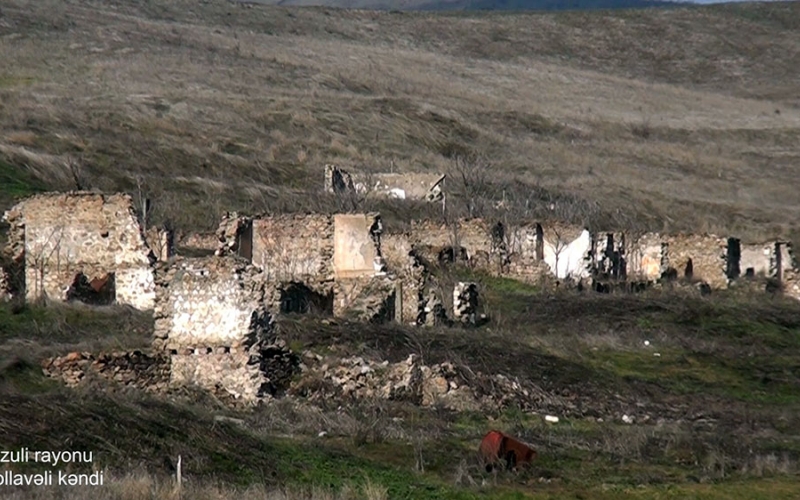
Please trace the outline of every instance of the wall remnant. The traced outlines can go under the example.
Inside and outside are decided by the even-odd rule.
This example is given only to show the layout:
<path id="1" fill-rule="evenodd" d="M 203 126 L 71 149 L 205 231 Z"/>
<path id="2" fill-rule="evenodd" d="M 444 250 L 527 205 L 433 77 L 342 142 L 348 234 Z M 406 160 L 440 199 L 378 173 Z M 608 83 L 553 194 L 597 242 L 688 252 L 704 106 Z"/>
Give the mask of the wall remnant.
<path id="1" fill-rule="evenodd" d="M 431 202 L 437 202 L 442 200 L 444 196 L 444 181 L 446 176 L 442 174 L 414 173 L 357 173 L 353 174 L 335 165 L 327 164 L 324 168 L 324 192 L 336 194 L 355 193 L 369 195 L 375 195 L 401 199 L 425 200 Z"/>
<path id="2" fill-rule="evenodd" d="M 90 281 L 113 274 L 115 303 L 130 305 L 141 310 L 152 309 L 154 297 L 153 270 L 155 256 L 148 247 L 138 222 L 130 196 L 122 194 L 107 195 L 89 192 L 74 191 L 65 193 L 48 193 L 35 195 L 20 202 L 5 213 L 3 218 L 11 225 L 10 238 L 5 252 L 24 275 L 24 293 L 27 301 L 33 301 L 43 298 L 61 301 L 66 300 L 74 282 L 82 274 Z"/>
<path id="3" fill-rule="evenodd" d="M 340 193 L 355 192 L 355 189 L 352 177 L 348 172 L 335 165 L 330 164 L 326 164 L 324 168 L 325 175 L 324 182 L 324 191 L 330 193 L 338 194 Z"/>
<path id="4" fill-rule="evenodd" d="M 13 296 L 12 286 L 10 273 L 4 267 L 0 266 L 0 302 L 6 302 L 11 300 Z"/>
<path id="5" fill-rule="evenodd" d="M 139 350 L 129 352 L 120 352 L 102 353 L 95 356 L 89 353 L 73 352 L 63 356 L 44 359 L 42 363 L 43 373 L 47 376 L 61 381 L 69 387 L 73 387 L 96 380 L 110 381 L 123 386 L 128 386 L 151 392 L 162 392 L 168 390 L 169 370 L 169 358 L 162 352 L 147 352 Z"/>
<path id="6" fill-rule="evenodd" d="M 453 317 L 456 322 L 466 325 L 476 325 L 478 318 L 478 289 L 476 283 L 468 282 L 457 282 L 454 287 L 453 294 Z"/>
<path id="7" fill-rule="evenodd" d="M 170 386 L 196 385 L 217 393 L 222 393 L 246 404 L 252 404 L 264 397 L 277 394 L 297 364 L 294 356 L 277 340 L 273 314 L 267 310 L 267 287 L 263 272 L 242 258 L 229 256 L 189 259 L 178 258 L 172 263 L 160 263 L 157 267 L 156 278 L 157 290 L 155 316 L 154 346 L 170 353 Z"/>
<path id="8" fill-rule="evenodd" d="M 148 246 L 153 252 L 157 259 L 161 261 L 165 261 L 172 257 L 176 254 L 175 243 L 175 235 L 173 230 L 167 228 L 151 227 L 146 232 L 146 242 Z"/>
<path id="9" fill-rule="evenodd" d="M 427 326 L 432 326 L 447 325 L 449 321 L 447 316 L 447 312 L 442 299 L 438 294 L 434 287 L 430 287 L 424 300 L 422 309 L 418 323 Z"/>
<path id="10" fill-rule="evenodd" d="M 396 296 L 397 284 L 393 276 L 379 276 L 377 277 L 347 278 L 336 281 L 334 287 L 334 305 L 333 312 L 335 317 L 351 317 L 361 321 L 375 323 L 385 323 L 397 318 L 396 305 Z"/>
<path id="11" fill-rule="evenodd" d="M 544 260 L 558 279 L 571 279 L 576 281 L 590 276 L 591 268 L 589 261 L 592 244 L 592 237 L 588 230 L 565 226 L 558 224 L 554 224 L 544 228 Z"/>

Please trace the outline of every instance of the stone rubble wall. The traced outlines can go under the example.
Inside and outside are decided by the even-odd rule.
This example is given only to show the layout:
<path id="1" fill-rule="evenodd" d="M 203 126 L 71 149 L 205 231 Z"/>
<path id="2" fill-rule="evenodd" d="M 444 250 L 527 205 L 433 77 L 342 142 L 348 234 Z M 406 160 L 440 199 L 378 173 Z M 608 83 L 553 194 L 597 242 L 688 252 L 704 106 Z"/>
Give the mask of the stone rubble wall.
<path id="1" fill-rule="evenodd" d="M 326 215 L 312 214 L 314 215 L 282 215 L 273 217 L 253 219 L 253 245 L 252 260 L 253 264 L 263 269 L 269 281 L 295 281 L 304 283 L 314 290 L 333 281 L 335 276 L 333 263 L 334 243 L 334 230 L 333 217 Z"/>
<path id="2" fill-rule="evenodd" d="M 236 212 L 226 212 L 222 217 L 216 232 L 217 246 L 216 244 L 215 255 L 219 256 L 238 255 L 242 234 L 245 228 L 249 226 L 251 222 L 250 218 L 239 214 Z"/>
<path id="3" fill-rule="evenodd" d="M 159 263 L 156 268 L 157 300 L 155 319 L 154 346 L 169 353 L 169 387 L 199 386 L 235 405 L 251 405 L 266 397 L 277 394 L 285 388 L 297 365 L 293 355 L 277 337 L 273 313 L 269 309 L 279 292 L 265 280 L 264 273 L 245 259 L 233 256 L 188 259 L 179 257 L 168 263 Z"/>
<path id="4" fill-rule="evenodd" d="M 386 275 L 382 276 L 338 279 L 334 285 L 334 300 L 333 315 L 337 317 L 350 317 L 357 320 L 367 322 L 387 322 L 396 318 L 395 304 L 397 281 L 394 276 Z"/>
<path id="5" fill-rule="evenodd" d="M 692 265 L 692 279 L 707 283 L 712 289 L 722 289 L 727 288 L 728 282 L 726 267 L 727 239 L 712 235 L 669 235 L 662 240 L 668 244 L 669 258 L 669 266 L 677 271 L 679 278 L 684 278 L 688 263 L 691 258 Z"/>
<path id="6" fill-rule="evenodd" d="M 426 282 L 426 270 L 414 255 L 410 236 L 406 233 L 384 234 L 381 238 L 381 252 L 387 267 L 391 273 L 395 275 L 400 285 L 400 292 L 396 299 L 400 312 L 398 318 L 403 324 L 416 324 L 422 305 L 422 295 Z"/>
<path id="7" fill-rule="evenodd" d="M 454 287 L 453 294 L 453 318 L 455 322 L 467 325 L 476 325 L 478 318 L 478 287 L 476 283 L 468 282 L 457 282 Z"/>
<path id="8" fill-rule="evenodd" d="M 250 354 L 244 351 L 226 352 L 205 352 L 207 349 L 197 348 L 190 354 L 170 354 L 170 376 L 169 381 L 170 387 L 191 386 L 198 386 L 218 395 L 229 395 L 235 400 L 255 402 L 263 392 L 263 387 L 268 383 L 268 379 L 261 371 L 258 363 L 250 364 Z"/>
<path id="9" fill-rule="evenodd" d="M 5 302 L 10 301 L 13 297 L 11 278 L 10 273 L 4 268 L 0 266 L 0 302 Z"/>
<path id="10" fill-rule="evenodd" d="M 784 272 L 784 278 L 783 282 L 784 294 L 789 297 L 800 300 L 800 270 L 794 268 Z"/>
<path id="11" fill-rule="evenodd" d="M 626 238 L 627 247 L 626 252 L 627 262 L 628 268 L 626 273 L 628 278 L 633 280 L 650 281 L 654 281 L 659 279 L 665 270 L 664 263 L 664 256 L 662 252 L 663 245 L 660 235 L 653 233 L 646 233 L 637 238 L 630 237 Z"/>
<path id="12" fill-rule="evenodd" d="M 33 301 L 43 297 L 61 301 L 66 300 L 68 290 L 80 272 L 90 280 L 115 273 L 116 302 L 144 310 L 152 309 L 155 293 L 151 267 L 155 257 L 148 247 L 138 222 L 130 196 L 122 194 L 106 195 L 88 192 L 39 194 L 24 200 L 5 213 L 4 218 L 11 226 L 10 241 L 5 253 L 15 262 L 24 262 L 26 300 Z"/>
<path id="13" fill-rule="evenodd" d="M 159 263 L 156 268 L 157 291 L 156 296 L 154 345 L 159 348 L 172 349 L 200 346 L 242 347 L 246 349 L 273 336 L 272 315 L 266 310 L 265 301 L 267 286 L 262 272 L 244 259 L 230 257 L 177 258 L 168 263 Z"/>
<path id="14" fill-rule="evenodd" d="M 534 384 L 513 380 L 501 374 L 488 375 L 478 372 L 470 383 L 465 380 L 451 363 L 444 363 L 427 366 L 414 354 L 397 363 L 369 360 L 362 357 L 341 358 L 328 363 L 321 356 L 307 353 L 302 366 L 303 372 L 290 388 L 289 393 L 313 400 L 334 397 L 346 399 L 381 399 L 408 402 L 426 407 L 437 405 L 457 411 L 497 410 L 513 405 L 525 410 L 540 409 L 542 405 L 552 403 L 553 397 Z"/>
<path id="15" fill-rule="evenodd" d="M 161 351 L 147 352 L 137 350 L 130 352 L 116 352 L 93 355 L 89 353 L 73 352 L 64 356 L 49 358 L 42 362 L 43 371 L 46 376 L 59 380 L 69 387 L 74 387 L 80 384 L 94 380 L 101 380 L 152 392 L 162 392 L 167 390 L 170 370 L 169 358 Z"/>

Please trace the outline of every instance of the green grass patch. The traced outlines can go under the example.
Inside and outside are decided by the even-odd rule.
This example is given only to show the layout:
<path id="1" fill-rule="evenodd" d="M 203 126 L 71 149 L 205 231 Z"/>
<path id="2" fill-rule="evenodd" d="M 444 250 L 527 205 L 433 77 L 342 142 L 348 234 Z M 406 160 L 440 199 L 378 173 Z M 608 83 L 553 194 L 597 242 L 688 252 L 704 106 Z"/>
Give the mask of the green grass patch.
<path id="1" fill-rule="evenodd" d="M 729 359 L 719 355 L 660 349 L 655 357 L 655 349 L 643 349 L 639 351 L 624 351 L 603 349 L 590 352 L 586 356 L 590 365 L 597 369 L 608 371 L 624 379 L 644 381 L 658 385 L 678 394 L 711 394 L 747 402 L 778 404 L 800 404 L 800 395 L 796 391 L 800 380 L 790 369 L 795 360 L 777 360 L 773 358 L 757 358 Z"/>
<path id="2" fill-rule="evenodd" d="M 10 88 L 24 86 L 28 86 L 32 84 L 36 81 L 34 78 L 30 77 L 15 75 L 5 73 L 0 75 L 0 88 Z"/>
<path id="3" fill-rule="evenodd" d="M 40 192 L 46 191 L 46 185 L 31 174 L 24 168 L 20 166 L 14 166 L 0 159 L 0 206 L 10 205 L 14 200 Z"/>

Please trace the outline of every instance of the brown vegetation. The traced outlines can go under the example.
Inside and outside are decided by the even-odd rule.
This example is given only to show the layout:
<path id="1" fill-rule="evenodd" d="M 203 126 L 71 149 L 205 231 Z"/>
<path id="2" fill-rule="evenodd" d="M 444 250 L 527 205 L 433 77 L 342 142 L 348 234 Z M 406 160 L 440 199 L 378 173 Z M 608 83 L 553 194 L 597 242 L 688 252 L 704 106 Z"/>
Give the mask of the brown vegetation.
<path id="1" fill-rule="evenodd" d="M 353 209 L 320 194 L 323 163 L 333 162 L 370 171 L 453 171 L 455 158 L 483 156 L 494 188 L 484 195 L 487 207 L 509 198 L 523 215 L 538 217 L 552 206 L 560 217 L 604 227 L 709 230 L 756 239 L 796 231 L 798 192 L 789 181 L 797 176 L 800 111 L 796 97 L 800 9 L 796 2 L 687 9 L 545 14 L 438 14 L 278 8 L 221 2 L 159 1 L 140 4 L 84 0 L 69 3 L 52 1 L 5 3 L 0 28 L 0 54 L 5 63 L 0 79 L 0 162 L 25 171 L 54 189 L 86 184 L 106 190 L 137 191 L 137 179 L 153 202 L 153 224 L 168 220 L 183 228 L 211 228 L 224 210 L 271 211 Z M 421 204 L 380 203 L 387 216 L 436 215 Z"/>

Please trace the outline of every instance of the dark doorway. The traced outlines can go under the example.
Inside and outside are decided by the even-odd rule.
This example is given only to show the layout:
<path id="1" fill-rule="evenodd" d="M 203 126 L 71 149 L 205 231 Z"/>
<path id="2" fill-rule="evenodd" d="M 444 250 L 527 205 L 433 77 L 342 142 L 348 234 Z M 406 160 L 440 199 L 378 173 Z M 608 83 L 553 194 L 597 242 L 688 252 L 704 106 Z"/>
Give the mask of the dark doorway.
<path id="1" fill-rule="evenodd" d="M 691 280 L 693 277 L 693 262 L 691 258 L 689 258 L 685 267 L 684 272 L 684 277 Z"/>
<path id="2" fill-rule="evenodd" d="M 115 281 L 115 277 L 114 273 L 108 273 L 90 280 L 85 274 L 81 272 L 76 275 L 68 291 L 66 297 L 67 301 L 77 301 L 88 304 L 95 305 L 109 305 L 114 303 L 116 298 Z"/>
<path id="3" fill-rule="evenodd" d="M 453 263 L 457 261 L 464 261 L 468 260 L 468 254 L 467 249 L 462 246 L 455 247 L 451 246 L 448 246 L 441 249 L 438 254 L 438 260 L 440 264 Z"/>
<path id="4" fill-rule="evenodd" d="M 245 227 L 240 230 L 237 236 L 238 240 L 237 251 L 238 256 L 242 257 L 252 262 L 253 240 L 253 224 L 250 220 Z"/>
<path id="5" fill-rule="evenodd" d="M 741 263 L 741 247 L 740 240 L 736 238 L 728 238 L 727 242 L 726 261 L 726 275 L 729 280 L 737 279 L 741 274 L 740 261 Z"/>
<path id="6" fill-rule="evenodd" d="M 544 261 L 544 240 L 543 229 L 540 223 L 536 223 L 536 235 L 535 246 L 536 260 L 540 261 Z"/>
<path id="7" fill-rule="evenodd" d="M 333 314 L 333 293 L 332 291 L 325 295 L 318 293 L 301 283 L 292 282 L 280 290 L 280 313 L 317 314 Z"/>

